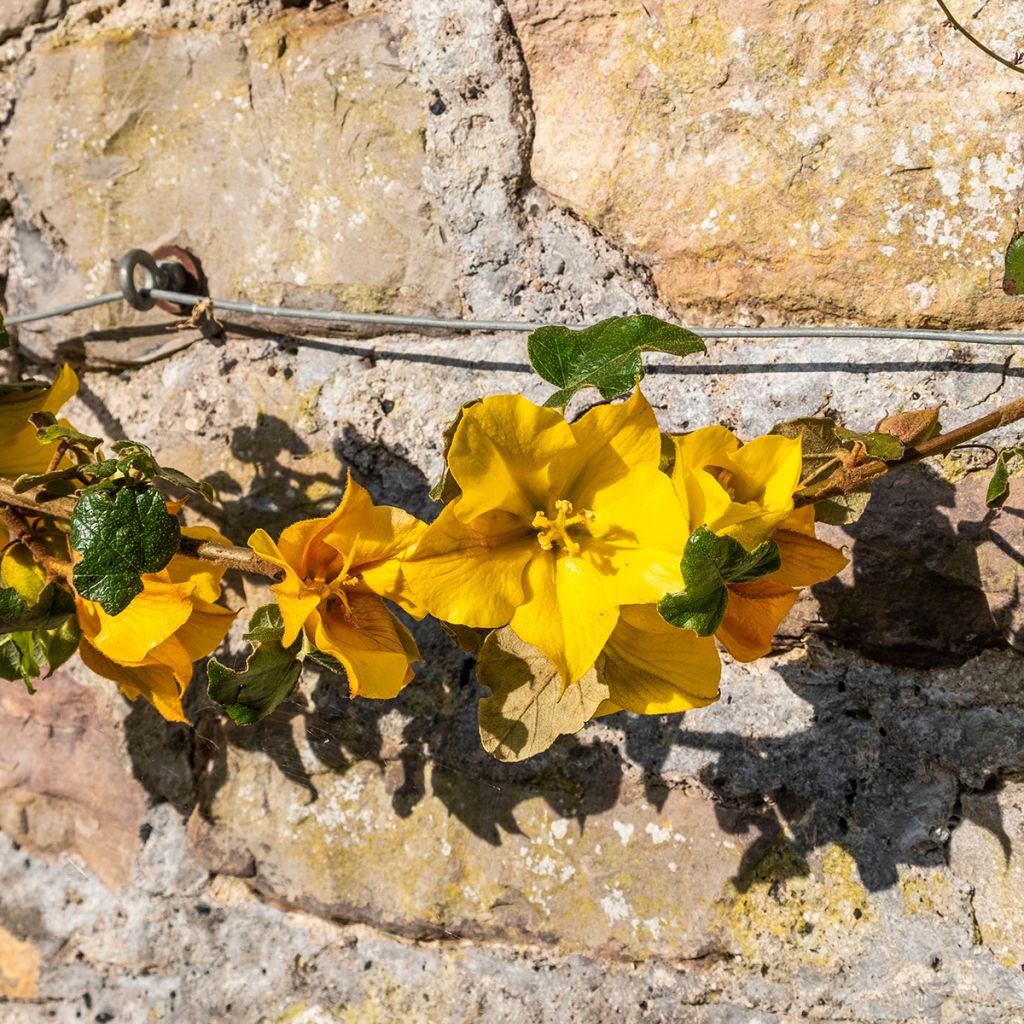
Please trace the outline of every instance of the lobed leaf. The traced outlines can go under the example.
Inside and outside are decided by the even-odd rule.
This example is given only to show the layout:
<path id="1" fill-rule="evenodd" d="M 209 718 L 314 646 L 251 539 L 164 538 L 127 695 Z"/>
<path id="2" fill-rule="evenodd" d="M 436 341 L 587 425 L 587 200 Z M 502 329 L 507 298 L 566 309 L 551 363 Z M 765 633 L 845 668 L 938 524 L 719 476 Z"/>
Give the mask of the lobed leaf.
<path id="1" fill-rule="evenodd" d="M 71 518 L 71 547 L 82 556 L 74 569 L 73 581 L 76 589 L 83 598 L 98 602 L 108 614 L 115 615 L 122 611 L 143 588 L 140 574 L 157 572 L 164 568 L 177 550 L 180 539 L 180 528 L 177 518 L 168 513 L 164 499 L 150 487 L 123 487 L 113 496 L 101 491 L 82 491 Z"/>
<path id="2" fill-rule="evenodd" d="M 282 645 L 284 625 L 277 605 L 266 605 L 254 613 L 244 638 L 253 648 L 242 671 L 234 671 L 211 658 L 207 666 L 209 697 L 220 705 L 235 723 L 241 725 L 253 724 L 271 713 L 292 693 L 301 673 L 301 637 L 287 648 Z"/>
<path id="3" fill-rule="evenodd" d="M 603 701 L 609 699 L 610 690 L 592 667 L 579 681 L 563 687 L 558 670 L 538 649 L 522 641 L 508 626 L 491 632 L 482 646 L 477 663 L 478 680 L 492 692 L 478 703 L 478 716 L 480 736 L 484 748 L 499 760 L 507 762 L 521 761 L 547 750 L 559 736 L 577 732 L 594 714 Z"/>
<path id="4" fill-rule="evenodd" d="M 701 636 L 711 636 L 721 623 L 728 606 L 728 583 L 748 583 L 777 571 L 781 565 L 779 549 L 774 541 L 768 540 L 749 552 L 735 539 L 718 535 L 701 526 L 688 540 L 681 563 L 685 588 L 681 593 L 665 596 L 658 605 L 659 612 L 666 621 L 677 628 L 689 629 Z"/>
<path id="5" fill-rule="evenodd" d="M 647 315 L 611 317 L 585 329 L 575 330 L 560 326 L 545 326 L 531 333 L 528 340 L 528 352 L 533 369 L 546 380 L 560 389 L 545 402 L 547 406 L 561 408 L 583 387 L 595 387 L 608 400 L 631 390 L 644 376 L 642 352 L 656 351 L 682 357 L 707 350 L 704 342 L 693 332 Z"/>

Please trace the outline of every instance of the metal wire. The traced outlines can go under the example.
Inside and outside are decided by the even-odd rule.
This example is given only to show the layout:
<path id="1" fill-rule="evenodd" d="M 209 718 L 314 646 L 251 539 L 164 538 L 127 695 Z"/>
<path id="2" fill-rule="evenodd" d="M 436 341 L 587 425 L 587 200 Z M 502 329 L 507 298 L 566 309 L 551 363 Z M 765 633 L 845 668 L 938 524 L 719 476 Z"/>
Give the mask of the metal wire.
<path id="1" fill-rule="evenodd" d="M 8 326 L 15 326 L 19 324 L 56 317 L 72 313 L 80 310 L 107 304 L 124 299 L 121 291 L 107 293 L 92 299 L 85 299 L 39 311 L 5 317 L 3 322 Z M 190 300 L 195 301 L 194 295 Z"/>
<path id="2" fill-rule="evenodd" d="M 782 339 L 843 338 L 935 341 L 1003 346 L 1024 345 L 1024 332 L 951 331 L 935 329 L 869 328 L 863 327 L 805 327 L 711 328 L 691 327 L 692 332 L 705 339 Z M 463 332 L 507 332 L 528 333 L 547 325 L 542 323 L 498 320 L 479 320 L 313 310 L 290 307 L 276 307 L 214 298 L 210 300 L 214 309 L 272 318 L 411 328 L 424 328 Z M 122 291 L 116 291 L 93 298 L 5 318 L 6 325 L 13 326 L 60 316 L 126 299 Z M 138 288 L 139 294 L 147 298 L 168 301 L 190 307 L 202 300 L 193 294 L 154 288 Z"/>

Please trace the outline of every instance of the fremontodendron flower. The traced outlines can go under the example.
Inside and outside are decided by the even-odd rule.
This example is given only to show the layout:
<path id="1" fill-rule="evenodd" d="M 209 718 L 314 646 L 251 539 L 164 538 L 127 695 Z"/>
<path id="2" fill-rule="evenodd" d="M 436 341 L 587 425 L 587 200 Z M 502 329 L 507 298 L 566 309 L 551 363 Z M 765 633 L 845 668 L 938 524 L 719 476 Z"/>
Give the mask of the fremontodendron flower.
<path id="1" fill-rule="evenodd" d="M 509 625 L 521 639 L 539 649 L 557 668 L 565 685 L 578 680 L 593 664 L 615 629 L 621 606 L 651 603 L 681 586 L 680 558 L 686 539 L 684 519 L 668 478 L 658 470 L 662 441 L 652 409 L 638 390 L 624 404 L 596 406 L 571 425 L 561 413 L 514 395 L 493 396 L 464 409 L 448 453 L 448 468 L 460 491 L 427 529 L 405 569 L 413 592 L 429 613 L 445 621 L 482 629 Z"/>
<path id="2" fill-rule="evenodd" d="M 53 446 L 39 442 L 36 435 L 38 429 L 28 421 L 32 414 L 42 412 L 54 414 L 77 392 L 78 383 L 77 374 L 66 364 L 59 371 L 53 384 L 49 386 L 25 387 L 9 390 L 0 390 L 0 477 L 14 478 L 22 474 L 41 473 L 47 469 L 54 451 Z"/>
<path id="3" fill-rule="evenodd" d="M 327 517 L 302 521 L 285 528 L 276 544 L 262 528 L 254 532 L 247 543 L 254 552 L 284 570 L 285 579 L 273 586 L 285 628 L 282 642 L 288 647 L 302 632 L 313 647 L 337 659 L 345 668 L 352 696 L 392 698 L 413 678 L 412 664 L 421 657 L 413 637 L 381 600 L 386 597 L 418 619 L 425 614 L 404 584 L 404 557 L 426 529 L 425 524 L 399 508 L 374 505 L 367 491 L 349 477 L 343 497 L 336 510 Z"/>
<path id="4" fill-rule="evenodd" d="M 181 699 L 191 679 L 194 662 L 212 653 L 223 640 L 236 613 L 218 604 L 224 566 L 178 554 L 160 572 L 141 575 L 143 589 L 120 614 L 111 616 L 97 603 L 77 597 L 77 617 L 83 635 L 79 652 L 84 663 L 95 673 L 116 682 L 131 701 L 142 695 L 169 721 L 186 721 Z M 182 530 L 184 536 L 227 543 L 227 539 L 208 527 L 187 527 Z"/>

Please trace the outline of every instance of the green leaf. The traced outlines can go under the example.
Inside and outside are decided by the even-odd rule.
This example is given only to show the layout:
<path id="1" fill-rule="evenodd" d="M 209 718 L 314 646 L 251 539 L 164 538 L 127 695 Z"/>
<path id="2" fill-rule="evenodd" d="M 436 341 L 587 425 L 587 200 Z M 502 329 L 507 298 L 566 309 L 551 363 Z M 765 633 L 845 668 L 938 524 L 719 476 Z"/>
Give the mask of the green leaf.
<path id="1" fill-rule="evenodd" d="M 1002 507 L 1008 497 L 1010 488 L 1010 477 L 1005 452 L 1000 452 L 996 461 L 994 471 L 987 490 L 986 501 L 988 507 L 997 509 Z"/>
<path id="2" fill-rule="evenodd" d="M 728 605 L 728 583 L 748 583 L 777 571 L 781 565 L 780 551 L 774 541 L 768 540 L 749 552 L 733 538 L 716 535 L 705 527 L 700 527 L 688 540 L 681 563 L 685 589 L 680 593 L 666 596 L 659 604 L 659 612 L 666 621 L 678 628 L 691 629 L 700 636 L 711 636 L 721 623 Z"/>
<path id="3" fill-rule="evenodd" d="M 466 410 L 482 400 L 474 399 L 463 404 L 454 418 L 445 429 L 441 435 L 444 443 L 443 452 L 444 466 L 441 477 L 437 483 L 431 488 L 429 495 L 432 499 L 446 504 L 461 494 L 461 488 L 455 480 L 449 469 L 447 461 L 451 446 L 456 432 Z"/>
<path id="4" fill-rule="evenodd" d="M 11 681 L 20 680 L 24 682 L 29 692 L 35 692 L 30 682 L 39 677 L 41 672 L 33 634 L 27 631 L 0 635 L 0 678 Z"/>
<path id="5" fill-rule="evenodd" d="M 282 645 L 284 626 L 277 605 L 267 605 L 257 610 L 250 621 L 250 627 L 244 638 L 252 648 L 244 670 L 237 672 L 212 659 L 207 663 L 208 693 L 211 699 L 222 706 L 232 721 L 240 725 L 253 724 L 272 712 L 290 695 L 300 677 L 302 665 L 300 658 L 301 638 L 286 648 Z"/>
<path id="6" fill-rule="evenodd" d="M 1024 231 L 1015 235 L 1009 244 L 1005 255 L 1003 289 L 1007 295 L 1017 295 L 1024 294 Z"/>
<path id="7" fill-rule="evenodd" d="M 802 460 L 801 487 L 807 487 L 822 482 L 843 465 L 843 457 L 848 451 L 837 436 L 835 420 L 827 417 L 806 417 L 774 425 L 769 433 L 801 440 Z"/>
<path id="8" fill-rule="evenodd" d="M 163 499 L 154 489 L 126 486 L 113 497 L 101 492 L 83 492 L 71 517 L 71 546 L 83 557 L 74 567 L 74 586 L 82 597 L 99 603 L 108 614 L 115 615 L 122 611 L 143 588 L 140 574 L 157 572 L 165 567 L 177 549 L 180 539 L 180 528 L 177 518 L 168 513 Z"/>
<path id="9" fill-rule="evenodd" d="M 45 585 L 34 604 L 30 604 L 12 588 L 0 588 L 0 634 L 28 631 L 57 629 L 71 616 L 75 615 L 75 602 L 70 590 L 55 582 Z"/>
<path id="10" fill-rule="evenodd" d="M 898 461 L 905 455 L 905 446 L 898 438 L 884 433 L 874 432 L 861 434 L 838 426 L 834 431 L 838 438 L 844 441 L 850 442 L 854 445 L 861 444 L 869 457 L 881 459 L 888 462 Z"/>
<path id="11" fill-rule="evenodd" d="M 77 650 L 81 640 L 81 630 L 76 617 L 72 614 L 58 628 L 45 631 L 36 632 L 35 637 L 47 661 L 49 667 L 48 676 L 70 659 Z"/>
<path id="12" fill-rule="evenodd" d="M 479 731 L 484 748 L 497 759 L 506 762 L 522 761 L 548 749 L 559 736 L 578 732 L 611 694 L 592 667 L 579 681 L 563 687 L 557 668 L 538 650 L 525 643 L 507 626 L 491 632 L 481 649 L 477 664 L 478 681 L 492 692 L 478 704 Z"/>
<path id="13" fill-rule="evenodd" d="M 204 481 L 197 481 L 177 469 L 162 466 L 158 466 L 156 476 L 183 489 L 199 494 L 208 501 L 213 502 L 217 500 L 216 490 L 208 483 Z"/>
<path id="14" fill-rule="evenodd" d="M 656 351 L 682 357 L 707 351 L 703 341 L 691 331 L 646 315 L 613 317 L 587 328 L 575 330 L 560 326 L 545 326 L 531 333 L 528 340 L 528 353 L 533 368 L 543 378 L 560 389 L 546 401 L 547 406 L 563 408 L 579 389 L 585 387 L 597 388 L 602 397 L 609 400 L 630 390 L 644 377 L 642 352 Z"/>
<path id="15" fill-rule="evenodd" d="M 0 350 L 6 349 L 11 345 L 11 339 L 9 333 L 5 325 L 2 313 L 0 313 Z"/>
<path id="16" fill-rule="evenodd" d="M 52 414 L 44 413 L 36 413 L 29 418 L 37 428 L 37 439 L 42 443 L 48 444 L 61 441 L 70 442 L 89 451 L 93 451 L 103 443 L 101 438 L 83 434 L 71 427 L 54 422 L 48 422 L 55 419 Z"/>
<path id="17" fill-rule="evenodd" d="M 871 496 L 870 491 L 866 489 L 844 495 L 818 501 L 814 503 L 815 517 L 818 522 L 831 525 L 846 525 L 859 519 L 866 509 Z"/>

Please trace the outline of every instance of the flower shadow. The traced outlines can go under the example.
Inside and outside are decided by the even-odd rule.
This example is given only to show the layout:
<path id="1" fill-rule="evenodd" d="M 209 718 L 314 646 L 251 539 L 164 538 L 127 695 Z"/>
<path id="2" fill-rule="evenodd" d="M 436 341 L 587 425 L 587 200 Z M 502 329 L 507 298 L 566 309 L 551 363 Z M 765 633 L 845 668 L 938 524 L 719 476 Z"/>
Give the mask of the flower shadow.
<path id="1" fill-rule="evenodd" d="M 992 516 L 984 504 L 984 481 L 970 479 L 957 488 L 919 468 L 913 480 L 882 480 L 863 518 L 845 530 L 852 543 L 852 582 L 838 579 L 814 588 L 819 615 L 796 630 L 814 635 L 801 657 L 780 661 L 775 668 L 780 693 L 764 692 L 765 678 L 733 674 L 737 690 L 757 685 L 766 708 L 780 708 L 778 718 L 769 711 L 754 732 L 705 728 L 698 713 L 682 722 L 671 757 L 682 749 L 701 762 L 699 778 L 715 795 L 721 827 L 728 831 L 727 808 L 758 805 L 775 814 L 800 860 L 812 849 L 837 843 L 853 857 L 867 889 L 883 890 L 897 884 L 901 866 L 933 867 L 947 862 L 950 836 L 967 816 L 992 834 L 1008 859 L 1010 842 L 999 811 L 998 794 L 1004 777 L 1024 770 L 1024 696 L 1020 691 L 1020 658 L 1007 646 L 1021 641 L 1015 585 L 1004 596 L 993 590 L 992 551 L 1002 551 L 1005 563 L 1019 566 L 1024 533 L 1013 515 Z M 749 856 L 737 875 L 741 889 L 754 866 Z M 736 692 L 737 701 L 750 701 L 754 693 Z M 803 725 L 792 731 L 785 716 Z"/>

